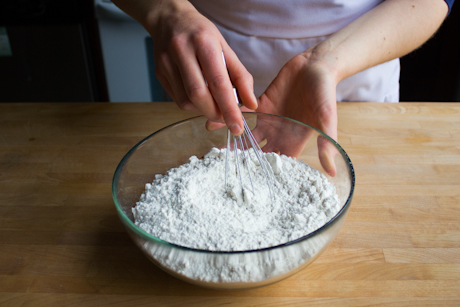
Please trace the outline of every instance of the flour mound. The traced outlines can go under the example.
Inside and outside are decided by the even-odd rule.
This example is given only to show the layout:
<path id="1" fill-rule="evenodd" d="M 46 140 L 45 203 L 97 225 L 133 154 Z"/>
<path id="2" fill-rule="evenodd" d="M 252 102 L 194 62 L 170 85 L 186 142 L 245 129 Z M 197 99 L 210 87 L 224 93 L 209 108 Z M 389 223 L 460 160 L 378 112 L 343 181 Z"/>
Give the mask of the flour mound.
<path id="1" fill-rule="evenodd" d="M 228 187 L 225 186 L 225 160 L 226 150 L 214 148 L 201 159 L 191 156 L 188 163 L 170 170 L 164 175 L 156 175 L 153 183 L 147 183 L 143 193 L 133 210 L 136 225 L 152 235 L 168 242 L 192 248 L 216 251 L 237 251 L 258 249 L 274 246 L 294 240 L 311 233 L 325 224 L 340 211 L 340 203 L 334 187 L 322 173 L 303 162 L 287 156 L 270 153 L 264 154 L 269 162 L 275 179 L 270 190 L 258 160 L 251 150 L 237 152 L 243 187 L 236 169 L 236 157 L 232 153 L 229 159 Z M 244 154 L 248 159 L 247 165 L 242 164 Z"/>

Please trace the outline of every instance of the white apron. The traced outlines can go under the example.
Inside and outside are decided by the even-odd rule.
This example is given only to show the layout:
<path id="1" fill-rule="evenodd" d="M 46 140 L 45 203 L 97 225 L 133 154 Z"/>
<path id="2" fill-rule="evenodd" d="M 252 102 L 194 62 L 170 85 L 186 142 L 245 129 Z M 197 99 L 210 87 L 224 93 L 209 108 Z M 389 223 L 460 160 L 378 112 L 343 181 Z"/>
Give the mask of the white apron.
<path id="1" fill-rule="evenodd" d="M 213 21 L 245 67 L 252 75 L 254 79 L 254 88 L 256 96 L 260 96 L 265 90 L 287 61 L 310 47 L 326 38 L 383 1 L 380 0 L 228 0 L 189 0 L 204 16 Z M 341 81 L 337 86 L 337 101 L 362 101 L 385 102 L 399 102 L 399 58 L 363 71 Z"/>

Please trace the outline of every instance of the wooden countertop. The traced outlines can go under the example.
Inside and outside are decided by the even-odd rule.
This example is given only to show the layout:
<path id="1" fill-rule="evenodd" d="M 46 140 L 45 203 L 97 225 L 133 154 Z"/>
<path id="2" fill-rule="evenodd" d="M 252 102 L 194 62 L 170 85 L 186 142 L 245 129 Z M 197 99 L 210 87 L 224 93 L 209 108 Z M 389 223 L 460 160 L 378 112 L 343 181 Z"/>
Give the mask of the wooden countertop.
<path id="1" fill-rule="evenodd" d="M 186 306 L 225 305 L 233 306 L 326 305 L 349 306 L 353 305 L 416 306 L 431 305 L 460 306 L 460 103 L 410 103 L 388 104 L 366 103 L 339 103 L 339 142 L 349 154 L 356 170 L 357 184 L 352 205 L 344 227 L 332 244 L 315 262 L 299 273 L 283 281 L 263 288 L 233 292 L 210 290 L 190 285 L 168 275 L 152 264 L 130 240 L 116 214 L 111 194 L 111 180 L 117 164 L 128 150 L 145 136 L 170 123 L 193 116 L 170 103 L 131 103 L 119 104 L 97 103 L 41 103 L 37 104 L 0 104 L 0 306 L 123 306 L 148 305 Z"/>

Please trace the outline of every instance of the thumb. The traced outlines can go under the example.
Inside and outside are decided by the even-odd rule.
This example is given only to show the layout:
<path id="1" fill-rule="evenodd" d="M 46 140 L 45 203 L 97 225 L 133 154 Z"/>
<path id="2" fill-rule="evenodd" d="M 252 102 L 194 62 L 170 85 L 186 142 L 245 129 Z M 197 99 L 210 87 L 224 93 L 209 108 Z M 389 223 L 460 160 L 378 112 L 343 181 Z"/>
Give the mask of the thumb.
<path id="1" fill-rule="evenodd" d="M 336 174 L 335 156 L 339 153 L 334 143 L 322 135 L 319 135 L 317 139 L 318 150 L 319 158 L 320 162 L 326 173 L 332 177 L 334 177 Z"/>
<path id="2" fill-rule="evenodd" d="M 337 140 L 337 113 L 335 109 L 333 112 L 329 113 L 326 121 L 321 123 L 321 131 L 325 131 L 323 132 L 333 140 L 331 140 L 324 135 L 319 135 L 317 139 L 318 153 L 320 162 L 326 173 L 333 177 L 336 175 L 336 171 L 335 156 L 339 153 L 335 143 Z"/>

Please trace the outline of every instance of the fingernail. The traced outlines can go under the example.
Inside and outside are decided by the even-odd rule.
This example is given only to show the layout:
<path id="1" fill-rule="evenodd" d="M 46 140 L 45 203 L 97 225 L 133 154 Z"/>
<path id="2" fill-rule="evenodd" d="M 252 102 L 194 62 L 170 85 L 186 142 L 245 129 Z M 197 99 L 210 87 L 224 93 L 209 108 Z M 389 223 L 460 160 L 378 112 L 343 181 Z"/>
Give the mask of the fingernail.
<path id="1" fill-rule="evenodd" d="M 258 102 L 256 97 L 254 93 L 252 93 L 252 100 L 254 103 L 256 107 L 257 110 L 258 107 Z"/>
<path id="2" fill-rule="evenodd" d="M 229 128 L 231 133 L 236 136 L 239 136 L 243 132 L 241 127 L 237 124 L 232 124 Z"/>
<path id="3" fill-rule="evenodd" d="M 215 126 L 214 122 L 208 121 L 206 124 L 206 129 L 209 131 L 217 130 L 215 128 Z"/>

